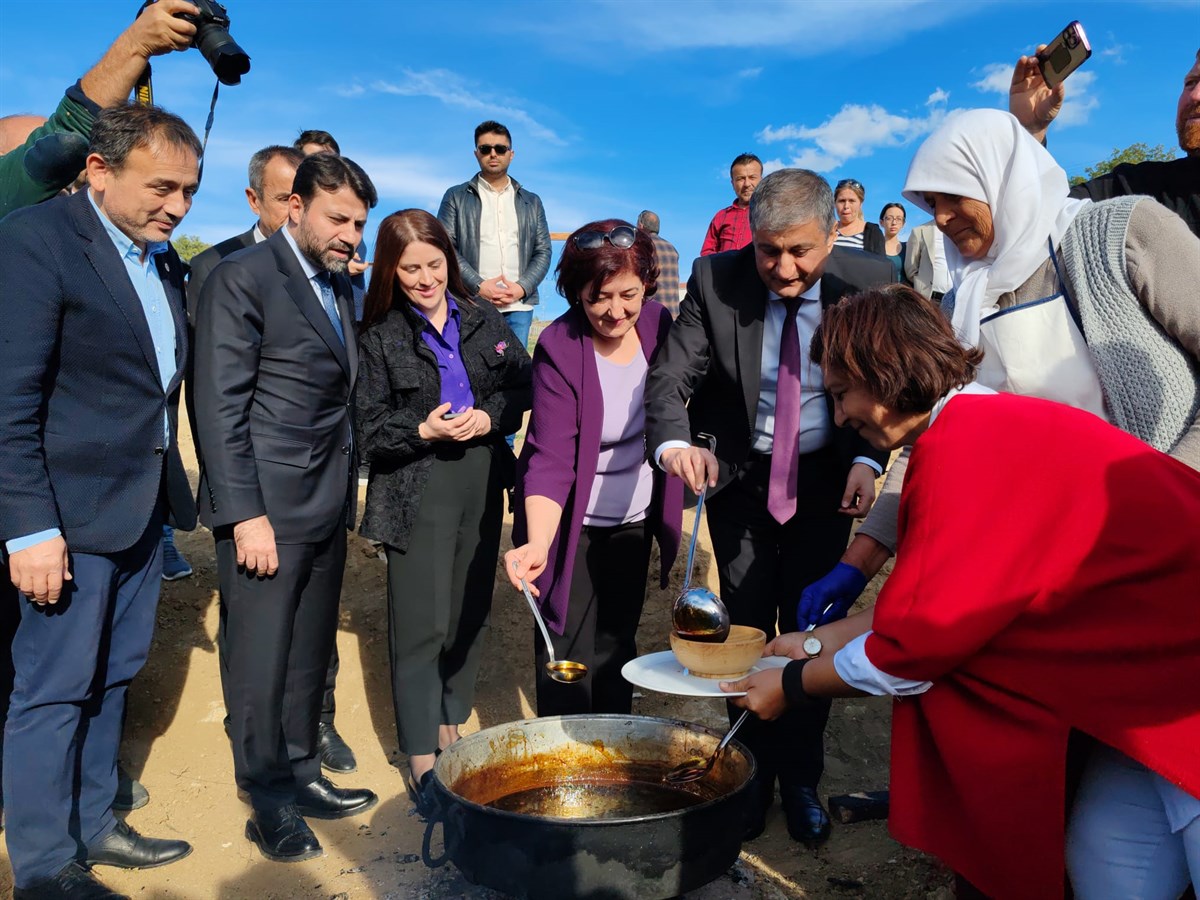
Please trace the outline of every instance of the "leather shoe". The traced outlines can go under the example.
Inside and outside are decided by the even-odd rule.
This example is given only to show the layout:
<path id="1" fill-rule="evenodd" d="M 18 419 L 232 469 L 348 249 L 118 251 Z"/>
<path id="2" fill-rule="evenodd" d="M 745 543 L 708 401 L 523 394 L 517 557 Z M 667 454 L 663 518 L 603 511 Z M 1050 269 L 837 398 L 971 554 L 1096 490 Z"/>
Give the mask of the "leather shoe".
<path id="1" fill-rule="evenodd" d="M 409 798 L 414 804 L 417 814 L 423 818 L 428 817 L 432 809 L 432 792 L 431 788 L 433 771 L 429 770 L 422 775 L 420 779 L 415 779 L 410 771 L 405 777 L 405 787 Z"/>
<path id="2" fill-rule="evenodd" d="M 355 756 L 353 752 L 336 730 L 333 724 L 321 722 L 318 726 L 318 740 L 317 745 L 322 768 L 336 773 L 351 773 L 356 771 L 357 767 Z"/>
<path id="3" fill-rule="evenodd" d="M 128 896 L 110 890 L 77 862 L 72 862 L 65 867 L 54 877 L 27 888 L 14 887 L 13 900 L 131 900 Z"/>
<path id="4" fill-rule="evenodd" d="M 325 776 L 320 776 L 313 782 L 297 789 L 297 809 L 302 816 L 323 819 L 337 819 L 362 813 L 374 807 L 378 801 L 377 794 L 367 789 L 345 789 L 336 787 Z"/>
<path id="5" fill-rule="evenodd" d="M 302 817 L 296 805 L 291 804 L 272 809 L 253 809 L 252 818 L 246 822 L 245 836 L 255 844 L 266 859 L 281 862 L 297 862 L 321 856 L 323 851 L 318 840 Z"/>
<path id="6" fill-rule="evenodd" d="M 152 868 L 168 864 L 183 858 L 190 854 L 193 848 L 190 844 L 182 840 L 149 838 L 141 835 L 123 821 L 117 821 L 116 826 L 102 839 L 87 847 L 86 866 L 105 865 L 128 869 Z"/>
<path id="7" fill-rule="evenodd" d="M 774 800 L 775 782 L 775 775 L 760 770 L 755 776 L 748 788 L 749 794 L 747 805 L 746 823 L 742 838 L 743 842 L 749 842 L 761 836 L 765 829 L 766 815 Z"/>
<path id="8" fill-rule="evenodd" d="M 821 844 L 830 837 L 831 828 L 830 819 L 818 796 L 815 788 L 789 785 L 781 785 L 781 797 L 789 834 L 793 840 L 812 846 Z"/>
<path id="9" fill-rule="evenodd" d="M 112 805 L 113 811 L 130 811 L 142 808 L 149 803 L 149 794 L 147 790 L 138 780 L 134 778 L 118 762 L 117 766 L 118 786 Z"/>

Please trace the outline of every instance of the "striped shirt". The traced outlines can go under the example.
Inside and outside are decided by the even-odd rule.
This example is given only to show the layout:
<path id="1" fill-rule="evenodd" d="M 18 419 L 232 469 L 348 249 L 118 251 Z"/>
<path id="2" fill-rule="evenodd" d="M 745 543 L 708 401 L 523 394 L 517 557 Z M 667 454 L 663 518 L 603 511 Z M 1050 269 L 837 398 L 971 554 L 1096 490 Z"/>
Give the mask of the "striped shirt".
<path id="1" fill-rule="evenodd" d="M 847 247 L 860 250 L 864 250 L 864 235 L 865 231 L 861 231 L 857 234 L 853 235 L 843 235 L 839 230 L 833 246 L 838 246 Z"/>

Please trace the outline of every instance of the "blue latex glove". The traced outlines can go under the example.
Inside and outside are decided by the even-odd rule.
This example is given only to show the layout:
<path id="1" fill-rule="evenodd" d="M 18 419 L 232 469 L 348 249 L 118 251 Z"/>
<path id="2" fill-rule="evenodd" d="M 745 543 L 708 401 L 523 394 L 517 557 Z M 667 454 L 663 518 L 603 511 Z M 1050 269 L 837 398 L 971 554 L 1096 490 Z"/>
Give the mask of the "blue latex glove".
<path id="1" fill-rule="evenodd" d="M 823 625 L 846 616 L 850 608 L 866 586 L 868 579 L 862 571 L 846 563 L 839 562 L 830 572 L 803 590 L 797 614 L 798 626 L 801 631 L 812 625 Z"/>

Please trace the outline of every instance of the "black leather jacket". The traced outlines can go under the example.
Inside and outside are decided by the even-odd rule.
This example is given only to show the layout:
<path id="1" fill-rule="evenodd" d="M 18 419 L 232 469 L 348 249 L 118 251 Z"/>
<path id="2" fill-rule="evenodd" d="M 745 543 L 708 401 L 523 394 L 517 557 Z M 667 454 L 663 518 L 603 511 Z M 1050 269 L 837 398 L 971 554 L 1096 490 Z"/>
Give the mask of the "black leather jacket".
<path id="1" fill-rule="evenodd" d="M 462 276 L 468 289 L 476 293 L 483 279 L 478 271 L 479 253 L 479 233 L 482 205 L 475 177 L 447 190 L 441 202 L 437 217 L 446 229 L 456 249 Z M 519 234 L 518 238 L 521 261 L 521 275 L 517 280 L 525 292 L 523 302 L 535 306 L 539 301 L 537 288 L 548 272 L 551 259 L 551 239 L 542 202 L 536 194 L 524 189 L 515 179 L 511 179 L 515 192 L 515 204 Z"/>

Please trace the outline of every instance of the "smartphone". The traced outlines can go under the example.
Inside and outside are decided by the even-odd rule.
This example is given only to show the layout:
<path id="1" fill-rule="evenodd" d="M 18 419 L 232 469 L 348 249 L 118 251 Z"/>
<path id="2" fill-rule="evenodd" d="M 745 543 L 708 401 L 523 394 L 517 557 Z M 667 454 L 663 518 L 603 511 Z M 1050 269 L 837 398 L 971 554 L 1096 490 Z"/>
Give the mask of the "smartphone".
<path id="1" fill-rule="evenodd" d="M 449 412 L 445 413 L 442 417 L 446 421 L 454 419 L 464 414 L 464 411 L 458 412 Z"/>
<path id="2" fill-rule="evenodd" d="M 1091 48 L 1082 25 L 1077 20 L 1071 22 L 1063 31 L 1038 54 L 1039 66 L 1048 87 L 1055 88 L 1060 84 L 1085 61 L 1091 56 Z"/>

